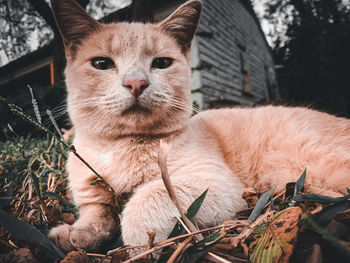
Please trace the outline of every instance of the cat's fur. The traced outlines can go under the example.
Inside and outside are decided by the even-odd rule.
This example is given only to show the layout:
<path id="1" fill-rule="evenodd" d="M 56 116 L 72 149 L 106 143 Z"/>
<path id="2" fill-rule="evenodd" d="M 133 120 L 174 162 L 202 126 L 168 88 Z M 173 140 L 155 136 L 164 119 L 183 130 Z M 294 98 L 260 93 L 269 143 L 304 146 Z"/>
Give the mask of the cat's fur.
<path id="1" fill-rule="evenodd" d="M 100 24 L 89 16 L 73 0 L 53 0 L 52 5 L 66 48 L 67 65 L 65 73 L 68 91 L 68 106 L 70 116 L 75 128 L 74 145 L 81 156 L 105 178 L 118 194 L 133 193 L 122 214 L 121 227 L 124 244 L 145 245 L 148 237 L 146 232 L 156 228 L 156 240 L 165 239 L 176 221 L 174 217 L 180 215 L 169 197 L 161 180 L 157 160 L 160 139 L 171 141 L 173 146 L 170 151 L 168 161 L 169 170 L 181 207 L 185 210 L 205 189 L 209 188 L 208 194 L 197 216 L 197 223 L 202 227 L 220 223 L 245 207 L 241 195 L 244 188 L 254 186 L 261 192 L 273 187 L 281 190 L 287 182 L 295 181 L 307 167 L 306 191 L 335 194 L 345 192 L 345 187 L 350 185 L 350 121 L 308 109 L 266 106 L 257 108 L 212 110 L 203 112 L 191 118 L 191 98 L 189 56 L 190 45 L 200 16 L 201 2 L 196 0 L 185 3 L 161 24 L 124 23 Z M 111 239 L 118 228 L 118 220 L 113 211 L 113 197 L 102 187 L 89 185 L 97 177 L 74 156 L 70 154 L 67 166 L 70 186 L 75 203 L 79 206 L 80 218 L 72 225 L 61 225 L 51 231 L 50 236 L 60 247 L 67 251 L 77 247 L 95 251 L 103 241 Z M 143 107 L 133 108 L 136 98 L 124 84 L 128 81 L 137 81 L 142 79 L 150 84 L 136 100 Z M 108 57 L 113 60 L 116 66 L 106 70 L 99 70 L 90 65 L 93 57 Z M 170 57 L 174 59 L 173 64 L 165 69 L 152 68 L 152 61 L 157 57 Z"/>

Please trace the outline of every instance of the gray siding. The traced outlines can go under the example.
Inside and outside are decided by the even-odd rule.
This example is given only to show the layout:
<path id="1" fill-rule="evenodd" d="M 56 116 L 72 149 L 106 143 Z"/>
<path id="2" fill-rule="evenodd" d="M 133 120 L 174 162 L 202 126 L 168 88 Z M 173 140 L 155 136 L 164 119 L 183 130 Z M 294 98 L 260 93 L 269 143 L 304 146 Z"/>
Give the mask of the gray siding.
<path id="1" fill-rule="evenodd" d="M 205 107 L 209 106 L 210 102 L 222 100 L 244 105 L 250 105 L 266 98 L 267 91 L 266 78 L 266 66 L 268 69 L 270 80 L 275 80 L 272 57 L 263 35 L 254 19 L 254 15 L 241 3 L 242 0 L 203 0 L 204 6 L 197 34 L 199 59 L 201 65 L 198 70 L 200 71 L 202 88 L 201 91 L 204 97 Z M 245 49 L 244 53 L 248 66 L 251 83 L 252 93 L 252 97 L 243 93 L 242 80 L 242 75 L 240 65 L 240 47 Z"/>

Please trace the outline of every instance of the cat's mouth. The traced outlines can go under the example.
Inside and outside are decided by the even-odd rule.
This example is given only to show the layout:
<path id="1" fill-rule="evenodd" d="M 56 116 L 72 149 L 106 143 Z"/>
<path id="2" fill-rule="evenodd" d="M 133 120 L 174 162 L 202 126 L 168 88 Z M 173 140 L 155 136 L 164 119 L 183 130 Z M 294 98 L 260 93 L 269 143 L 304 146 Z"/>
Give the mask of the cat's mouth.
<path id="1" fill-rule="evenodd" d="M 151 110 L 149 108 L 142 106 L 137 102 L 135 102 L 132 106 L 123 111 L 121 115 L 136 114 L 147 114 L 151 113 Z"/>

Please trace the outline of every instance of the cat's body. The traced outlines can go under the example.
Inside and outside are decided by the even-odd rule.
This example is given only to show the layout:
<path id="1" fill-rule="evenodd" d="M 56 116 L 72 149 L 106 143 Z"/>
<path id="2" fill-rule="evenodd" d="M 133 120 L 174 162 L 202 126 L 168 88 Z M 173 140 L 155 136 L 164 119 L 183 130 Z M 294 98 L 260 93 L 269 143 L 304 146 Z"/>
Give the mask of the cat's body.
<path id="1" fill-rule="evenodd" d="M 168 195 L 162 182 L 157 162 L 160 139 L 172 142 L 168 158 L 168 169 L 181 206 L 185 209 L 205 190 L 209 189 L 207 197 L 197 216 L 199 226 L 210 226 L 221 222 L 246 206 L 240 195 L 245 187 L 255 186 L 261 192 L 273 187 L 280 189 L 288 182 L 295 181 L 306 167 L 307 171 L 306 190 L 333 194 L 345 192 L 345 187 L 350 185 L 350 121 L 304 108 L 293 108 L 268 106 L 259 108 L 212 110 L 201 113 L 190 119 L 191 109 L 189 58 L 189 48 L 199 16 L 201 5 L 199 1 L 192 1 L 179 8 L 173 15 L 160 25 L 126 24 L 99 25 L 80 10 L 72 22 L 61 21 L 59 17 L 77 5 L 69 0 L 64 0 L 61 4 L 54 0 L 53 5 L 65 42 L 68 62 L 66 72 L 70 113 L 75 129 L 74 144 L 79 154 L 101 174 L 118 194 L 132 194 L 123 213 L 121 224 L 122 236 L 126 245 L 146 245 L 148 236 L 146 232 L 156 229 L 156 241 L 165 238 L 173 226 L 178 212 Z M 80 208 L 80 217 L 73 226 L 63 225 L 51 230 L 50 237 L 65 250 L 81 247 L 90 250 L 95 250 L 103 241 L 111 238 L 118 228 L 117 218 L 113 211 L 113 196 L 100 185 L 90 186 L 96 176 L 74 156 L 70 155 L 67 167 L 74 200 Z M 76 22 L 80 31 L 72 30 Z M 85 28 L 78 20 L 84 20 Z M 100 60 L 96 65 L 96 58 Z"/>

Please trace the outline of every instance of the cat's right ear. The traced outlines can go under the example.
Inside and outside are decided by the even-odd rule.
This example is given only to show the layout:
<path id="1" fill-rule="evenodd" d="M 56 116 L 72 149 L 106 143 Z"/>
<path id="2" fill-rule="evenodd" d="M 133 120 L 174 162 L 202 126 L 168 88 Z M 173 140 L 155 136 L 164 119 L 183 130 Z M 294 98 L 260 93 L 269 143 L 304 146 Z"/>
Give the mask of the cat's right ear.
<path id="1" fill-rule="evenodd" d="M 202 4 L 201 0 L 192 0 L 187 2 L 182 5 L 177 9 L 167 18 L 163 22 L 159 23 L 163 31 L 167 33 L 175 39 L 182 48 L 184 53 L 188 53 L 191 45 L 191 42 L 193 38 L 199 21 L 200 15 L 202 8 Z"/>
<path id="2" fill-rule="evenodd" d="M 73 0 L 51 0 L 51 5 L 57 25 L 63 39 L 64 44 L 67 52 L 75 46 L 80 44 L 82 40 L 88 36 L 91 32 L 95 31 L 100 27 L 100 23 L 90 16 L 78 3 Z"/>

